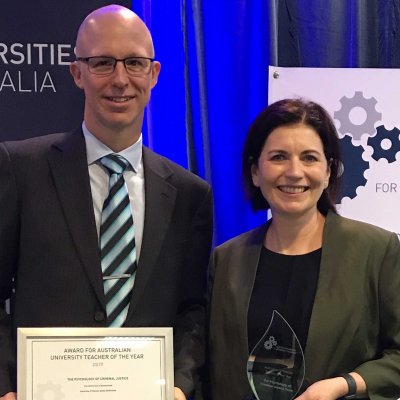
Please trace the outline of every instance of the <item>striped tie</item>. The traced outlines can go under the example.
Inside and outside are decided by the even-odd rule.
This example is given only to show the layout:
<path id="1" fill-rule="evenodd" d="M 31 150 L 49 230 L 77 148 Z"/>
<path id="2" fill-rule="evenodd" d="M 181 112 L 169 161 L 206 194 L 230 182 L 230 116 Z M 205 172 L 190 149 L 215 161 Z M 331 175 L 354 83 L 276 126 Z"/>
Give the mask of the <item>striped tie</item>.
<path id="1" fill-rule="evenodd" d="M 111 154 L 103 157 L 100 161 L 110 174 L 109 185 L 109 193 L 104 203 L 101 217 L 100 238 L 100 250 L 105 294 L 108 326 L 121 327 L 126 319 L 137 266 L 133 221 L 129 197 L 123 174 L 128 164 L 127 160 L 116 154 Z"/>

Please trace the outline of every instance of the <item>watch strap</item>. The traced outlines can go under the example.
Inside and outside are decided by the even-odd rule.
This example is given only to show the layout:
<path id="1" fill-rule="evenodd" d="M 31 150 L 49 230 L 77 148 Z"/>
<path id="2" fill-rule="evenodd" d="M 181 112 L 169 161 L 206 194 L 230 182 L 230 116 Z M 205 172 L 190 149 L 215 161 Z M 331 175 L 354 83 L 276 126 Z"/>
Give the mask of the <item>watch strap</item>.
<path id="1" fill-rule="evenodd" d="M 349 374 L 347 373 L 343 373 L 345 374 L 340 374 L 339 377 L 341 377 L 345 379 L 347 383 L 348 387 L 348 392 L 344 397 L 344 399 L 348 400 L 357 398 L 356 397 L 357 387 L 355 379 Z"/>

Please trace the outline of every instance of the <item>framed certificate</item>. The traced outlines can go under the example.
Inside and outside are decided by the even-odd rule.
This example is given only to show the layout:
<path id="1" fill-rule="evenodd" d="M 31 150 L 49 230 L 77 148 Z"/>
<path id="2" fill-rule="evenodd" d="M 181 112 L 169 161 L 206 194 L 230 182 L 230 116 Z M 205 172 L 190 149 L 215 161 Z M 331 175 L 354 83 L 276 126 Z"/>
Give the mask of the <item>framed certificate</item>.
<path id="1" fill-rule="evenodd" d="M 173 400 L 173 337 L 172 328 L 18 328 L 18 397 L 27 400 L 126 400 L 130 399 L 151 400 Z"/>

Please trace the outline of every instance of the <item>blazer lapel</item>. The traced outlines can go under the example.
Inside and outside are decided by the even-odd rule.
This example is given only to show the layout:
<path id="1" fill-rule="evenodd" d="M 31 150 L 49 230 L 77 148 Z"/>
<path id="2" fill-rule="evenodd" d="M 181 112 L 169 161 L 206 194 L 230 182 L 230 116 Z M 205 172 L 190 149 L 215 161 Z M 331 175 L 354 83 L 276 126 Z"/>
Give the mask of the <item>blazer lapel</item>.
<path id="1" fill-rule="evenodd" d="M 237 247 L 237 253 L 231 258 L 235 260 L 235 267 L 231 268 L 226 284 L 227 286 L 232 288 L 232 297 L 227 300 L 232 306 L 232 310 L 237 310 L 229 317 L 236 321 L 231 323 L 234 325 L 240 320 L 240 340 L 236 343 L 236 338 L 230 344 L 231 348 L 236 348 L 237 360 L 236 366 L 246 365 L 249 356 L 248 339 L 248 327 L 247 325 L 249 305 L 259 262 L 261 249 L 266 230 L 268 225 L 264 225 L 252 231 L 246 239 L 246 243 Z M 242 343 L 239 349 L 237 343 Z M 234 334 L 231 338 L 235 338 Z"/>
<path id="2" fill-rule="evenodd" d="M 69 132 L 58 142 L 53 144 L 48 156 L 51 171 L 68 227 L 71 233 L 74 245 L 96 294 L 101 303 L 105 306 L 105 301 L 101 270 L 101 264 L 98 246 L 98 240 L 95 222 L 88 170 L 84 137 L 80 129 L 73 132 Z"/>
<path id="3" fill-rule="evenodd" d="M 244 342 L 246 345 L 246 358 L 248 358 L 249 351 L 248 350 L 248 329 L 247 325 L 249 304 L 250 304 L 251 295 L 253 291 L 254 284 L 260 257 L 263 240 L 268 225 L 263 225 L 252 232 L 251 236 L 248 238 L 248 242 L 246 246 L 243 246 L 242 250 L 237 258 L 238 266 L 237 270 L 238 276 L 234 278 L 237 282 L 240 282 L 240 290 L 236 295 L 240 294 L 238 297 L 237 309 L 241 315 L 237 316 L 238 320 L 243 322 L 242 330 L 244 338 Z"/>
<path id="4" fill-rule="evenodd" d="M 248 310 L 259 261 L 262 244 L 266 229 L 266 225 L 244 234 L 234 246 L 227 244 L 229 251 L 223 245 L 214 252 L 213 272 L 217 275 L 222 273 L 225 278 L 216 280 L 212 290 L 210 340 L 212 348 L 216 349 L 217 356 L 213 361 L 212 369 L 221 370 L 225 369 L 221 362 L 227 358 L 225 356 L 219 357 L 224 353 L 230 353 L 229 361 L 235 371 L 245 371 L 249 355 L 247 318 L 248 320 Z M 239 393 L 243 394 L 248 391 L 248 381 L 245 373 L 224 375 L 223 379 L 230 384 L 232 393 Z M 237 327 L 237 331 L 230 335 L 221 335 L 221 330 L 226 330 L 227 326 Z"/>
<path id="5" fill-rule="evenodd" d="M 128 319 L 140 299 L 157 260 L 169 226 L 174 206 L 177 193 L 177 189 L 166 180 L 174 173 L 161 158 L 150 150 L 144 147 L 143 150 L 143 157 L 145 184 L 145 219 L 142 244 L 139 262 L 129 312 Z"/>
<path id="6" fill-rule="evenodd" d="M 343 257 L 343 254 L 351 255 L 345 248 L 348 244 L 346 238 L 342 239 L 340 233 L 340 217 L 330 212 L 326 218 L 323 236 L 323 243 L 319 278 L 311 317 L 305 353 L 305 360 L 306 378 L 310 382 L 320 379 L 322 370 L 327 377 L 336 372 L 332 369 L 339 364 L 343 354 L 348 352 L 348 343 L 353 337 L 358 326 L 359 316 L 351 314 L 352 299 L 354 295 L 347 290 L 346 274 L 341 273 L 351 261 Z M 356 281 L 357 276 L 353 276 Z"/>

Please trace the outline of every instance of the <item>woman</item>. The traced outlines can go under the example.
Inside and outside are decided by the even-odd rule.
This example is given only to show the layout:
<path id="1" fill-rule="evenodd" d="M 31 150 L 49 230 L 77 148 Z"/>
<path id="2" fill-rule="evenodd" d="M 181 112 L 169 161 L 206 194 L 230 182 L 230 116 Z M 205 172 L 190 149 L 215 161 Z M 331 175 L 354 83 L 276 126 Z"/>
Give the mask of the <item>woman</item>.
<path id="1" fill-rule="evenodd" d="M 282 315 L 296 334 L 305 356 L 305 375 L 302 387 L 292 395 L 299 400 L 350 398 L 355 394 L 360 398 L 381 399 L 397 399 L 400 395 L 400 247 L 397 235 L 374 226 L 340 217 L 336 212 L 335 202 L 342 165 L 339 152 L 339 141 L 333 122 L 325 110 L 314 102 L 288 99 L 273 103 L 258 116 L 249 130 L 243 153 L 243 172 L 245 184 L 254 210 L 270 209 L 272 217 L 267 224 L 237 237 L 216 248 L 211 269 L 211 292 L 209 346 L 210 355 L 211 391 L 213 400 L 239 400 L 251 398 L 252 392 L 247 375 L 247 363 L 250 354 L 267 330 L 274 310 Z M 275 390 L 276 398 L 285 398 L 282 392 Z"/>

